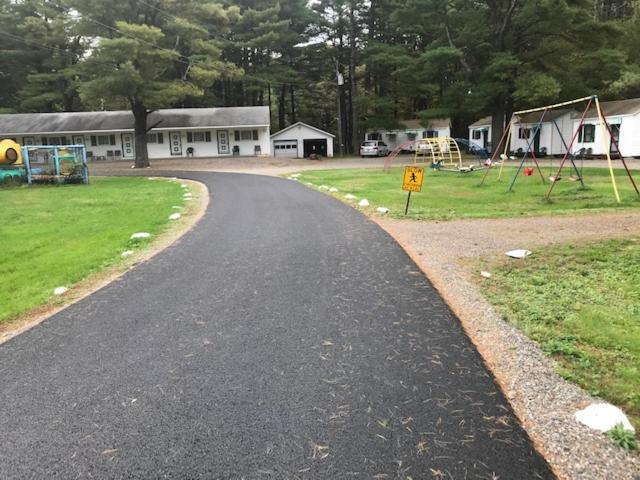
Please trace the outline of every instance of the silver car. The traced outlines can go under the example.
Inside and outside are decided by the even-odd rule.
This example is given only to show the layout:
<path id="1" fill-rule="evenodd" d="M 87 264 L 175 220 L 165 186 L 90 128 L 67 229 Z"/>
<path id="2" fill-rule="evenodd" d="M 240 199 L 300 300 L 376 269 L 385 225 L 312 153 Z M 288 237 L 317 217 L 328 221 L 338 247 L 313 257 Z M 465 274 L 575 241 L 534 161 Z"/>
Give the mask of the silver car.
<path id="1" fill-rule="evenodd" d="M 360 150 L 360 156 L 364 158 L 364 157 L 369 156 L 387 156 L 389 153 L 389 148 L 384 142 L 375 140 L 366 140 L 361 143 Z"/>

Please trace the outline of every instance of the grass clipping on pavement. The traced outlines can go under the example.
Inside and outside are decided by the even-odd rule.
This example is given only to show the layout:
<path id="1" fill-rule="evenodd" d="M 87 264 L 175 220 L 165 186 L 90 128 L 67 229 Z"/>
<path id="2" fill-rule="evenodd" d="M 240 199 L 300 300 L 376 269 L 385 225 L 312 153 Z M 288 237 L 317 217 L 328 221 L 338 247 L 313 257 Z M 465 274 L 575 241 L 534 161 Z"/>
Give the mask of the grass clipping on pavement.
<path id="1" fill-rule="evenodd" d="M 578 384 L 592 394 L 603 398 L 625 410 L 636 428 L 640 427 L 640 268 L 640 238 L 600 242 L 589 245 L 549 247 L 524 260 L 493 258 L 482 262 L 478 267 L 492 272 L 491 279 L 481 279 L 482 291 L 508 321 L 516 325 L 540 344 L 544 352 L 557 360 L 559 375 Z"/>
<path id="2" fill-rule="evenodd" d="M 0 322 L 6 322 L 51 300 L 55 287 L 70 287 L 88 276 L 123 262 L 121 255 L 126 250 L 136 250 L 152 242 L 157 235 L 167 228 L 169 214 L 181 211 L 172 207 L 184 207 L 183 190 L 178 182 L 162 179 L 151 181 L 145 177 L 112 178 L 94 177 L 89 185 L 34 186 L 6 189 L 0 189 L 0 223 L 2 227 L 0 258 Z M 148 232 L 152 234 L 149 240 L 131 241 L 130 236 L 136 232 Z"/>

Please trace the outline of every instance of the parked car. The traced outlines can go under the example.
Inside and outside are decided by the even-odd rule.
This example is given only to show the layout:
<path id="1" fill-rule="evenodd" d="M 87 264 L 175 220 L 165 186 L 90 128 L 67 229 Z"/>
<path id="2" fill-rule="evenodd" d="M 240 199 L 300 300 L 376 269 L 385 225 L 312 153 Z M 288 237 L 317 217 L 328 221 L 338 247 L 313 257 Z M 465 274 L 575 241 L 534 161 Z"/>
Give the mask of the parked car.
<path id="1" fill-rule="evenodd" d="M 375 140 L 366 140 L 361 143 L 360 152 L 360 157 L 373 156 L 387 156 L 389 153 L 389 148 L 384 142 Z"/>

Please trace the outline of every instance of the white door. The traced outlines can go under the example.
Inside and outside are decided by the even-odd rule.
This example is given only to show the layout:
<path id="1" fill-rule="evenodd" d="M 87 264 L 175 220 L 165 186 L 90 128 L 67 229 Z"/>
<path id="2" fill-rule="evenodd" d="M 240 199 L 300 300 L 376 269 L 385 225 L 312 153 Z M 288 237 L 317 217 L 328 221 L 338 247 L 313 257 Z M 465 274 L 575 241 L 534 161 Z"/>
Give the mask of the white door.
<path id="1" fill-rule="evenodd" d="M 131 133 L 121 133 L 122 147 L 122 158 L 135 158 L 135 152 L 134 135 Z"/>
<path id="2" fill-rule="evenodd" d="M 228 131 L 224 130 L 217 130 L 218 154 L 230 154 L 229 143 L 229 138 Z"/>
<path id="3" fill-rule="evenodd" d="M 169 134 L 170 144 L 170 152 L 172 156 L 182 156 L 181 132 L 172 132 Z"/>
<path id="4" fill-rule="evenodd" d="M 297 140 L 274 140 L 274 157 L 297 158 L 298 154 Z"/>
<path id="5" fill-rule="evenodd" d="M 85 140 L 84 135 L 73 135 L 72 139 L 72 143 L 75 145 L 83 145 L 85 144 Z"/>

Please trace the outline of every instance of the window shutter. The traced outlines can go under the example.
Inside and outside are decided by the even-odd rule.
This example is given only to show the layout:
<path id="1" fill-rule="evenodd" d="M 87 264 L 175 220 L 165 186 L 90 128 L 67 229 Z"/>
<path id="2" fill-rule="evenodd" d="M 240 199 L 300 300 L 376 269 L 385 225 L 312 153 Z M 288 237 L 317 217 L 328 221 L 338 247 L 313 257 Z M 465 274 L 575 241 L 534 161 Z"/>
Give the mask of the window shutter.
<path id="1" fill-rule="evenodd" d="M 163 138 L 163 134 L 162 132 L 158 132 L 157 137 L 157 143 L 159 144 L 163 144 L 164 142 Z"/>
<path id="2" fill-rule="evenodd" d="M 188 143 L 192 143 L 193 141 L 193 136 L 192 132 L 187 132 L 187 141 Z"/>
<path id="3" fill-rule="evenodd" d="M 253 130 L 252 133 L 253 140 L 258 140 L 258 130 Z"/>
<path id="4" fill-rule="evenodd" d="M 235 132 L 234 130 L 234 137 L 235 141 L 240 141 L 240 132 L 236 130 Z"/>
<path id="5" fill-rule="evenodd" d="M 91 142 L 91 146 L 96 146 L 97 144 L 97 137 L 94 135 L 93 134 L 90 138 Z"/>
<path id="6" fill-rule="evenodd" d="M 207 142 L 211 142 L 211 133 L 210 131 L 206 131 L 205 134 L 205 141 Z"/>
<path id="7" fill-rule="evenodd" d="M 110 135 L 109 137 L 110 145 L 114 146 L 115 144 L 116 146 L 116 139 L 115 135 Z"/>

